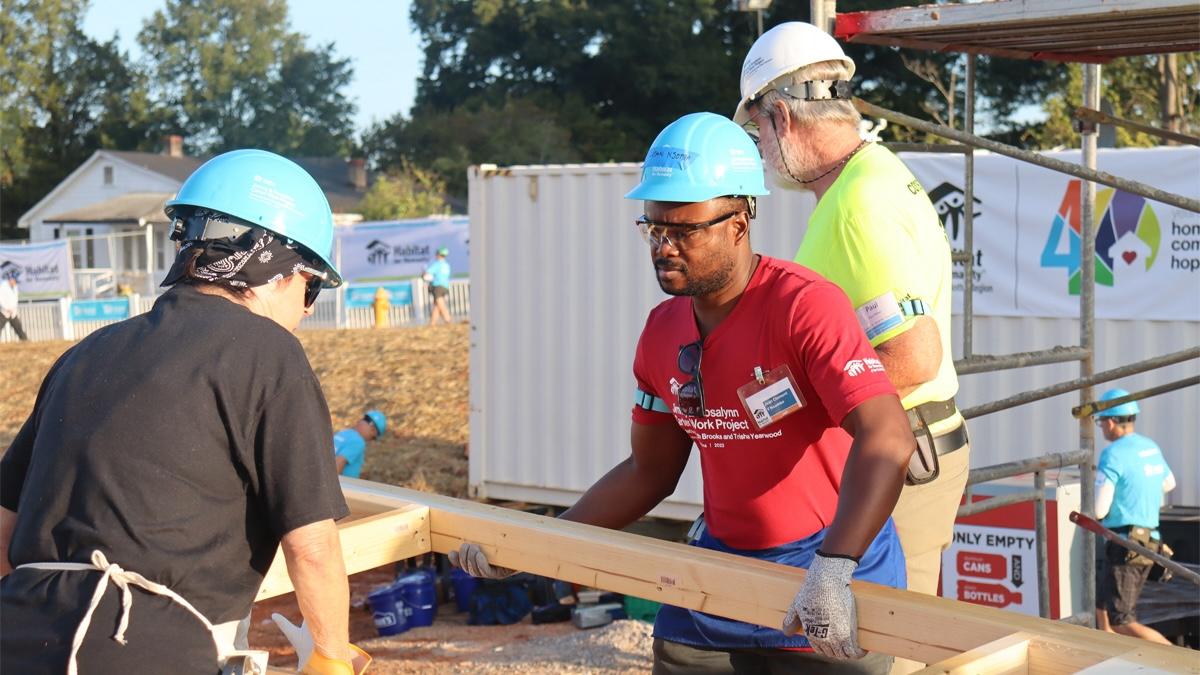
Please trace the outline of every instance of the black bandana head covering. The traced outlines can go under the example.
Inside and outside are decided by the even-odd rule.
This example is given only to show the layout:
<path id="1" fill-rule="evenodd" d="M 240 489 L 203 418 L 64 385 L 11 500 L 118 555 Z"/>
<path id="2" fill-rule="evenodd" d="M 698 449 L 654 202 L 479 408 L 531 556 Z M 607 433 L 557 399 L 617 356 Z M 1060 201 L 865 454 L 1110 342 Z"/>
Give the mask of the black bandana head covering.
<path id="1" fill-rule="evenodd" d="M 192 279 L 243 289 L 281 280 L 311 266 L 294 247 L 290 247 L 272 233 L 259 227 L 254 227 L 239 236 L 202 240 L 192 240 L 184 242 L 161 286 L 172 286 L 187 279 L 188 264 L 195 257 Z"/>

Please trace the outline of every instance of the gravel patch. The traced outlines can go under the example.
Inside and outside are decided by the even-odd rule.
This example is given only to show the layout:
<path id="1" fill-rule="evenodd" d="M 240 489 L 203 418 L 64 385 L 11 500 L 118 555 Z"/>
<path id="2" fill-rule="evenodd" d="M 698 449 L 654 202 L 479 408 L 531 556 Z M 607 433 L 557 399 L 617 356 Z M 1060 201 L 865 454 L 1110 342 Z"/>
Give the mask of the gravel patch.
<path id="1" fill-rule="evenodd" d="M 599 628 L 581 630 L 568 623 L 536 625 L 521 623 L 510 626 L 471 626 L 440 623 L 432 627 L 413 629 L 399 636 L 374 638 L 360 645 L 376 658 L 371 672 L 383 675 L 403 675 L 434 672 L 449 672 L 479 675 L 518 673 L 537 675 L 601 673 L 614 674 L 650 672 L 652 664 L 652 625 L 633 620 L 620 620 Z"/>

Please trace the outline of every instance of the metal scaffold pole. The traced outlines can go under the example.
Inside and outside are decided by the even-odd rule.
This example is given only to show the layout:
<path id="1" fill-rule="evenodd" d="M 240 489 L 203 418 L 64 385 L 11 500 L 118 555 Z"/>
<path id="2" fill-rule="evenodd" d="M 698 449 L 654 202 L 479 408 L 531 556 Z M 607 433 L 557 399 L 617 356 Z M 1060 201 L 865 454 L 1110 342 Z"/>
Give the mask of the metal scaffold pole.
<path id="1" fill-rule="evenodd" d="M 1071 162 L 1061 160 L 969 134 L 960 130 L 926 121 L 872 104 L 859 98 L 854 98 L 852 102 L 862 115 L 876 117 L 978 148 L 984 149 L 1059 172 L 1080 178 L 1085 181 L 1093 181 L 1157 201 L 1193 212 L 1200 213 L 1200 201 L 1165 191 L 1140 182 L 1122 178 Z"/>
<path id="2" fill-rule="evenodd" d="M 1080 209 L 1081 246 L 1080 269 L 1080 345 L 1087 353 L 1080 362 L 1080 378 L 1090 378 L 1094 372 L 1094 343 L 1095 239 L 1094 206 L 1096 186 L 1091 180 L 1083 180 Z M 1080 449 L 1092 453 L 1092 460 L 1081 465 L 1081 509 L 1085 515 L 1094 516 L 1095 428 L 1090 418 L 1082 418 L 1080 422 Z M 1083 598 L 1085 608 L 1095 608 L 1096 544 L 1095 535 L 1084 533 Z M 1100 95 L 1100 66 L 1096 64 L 1083 64 L 1083 88 L 1084 106 L 1098 110 Z M 1082 156 L 1084 168 L 1095 172 L 1097 163 L 1097 135 L 1093 127 L 1082 132 Z M 1086 385 L 1079 390 L 1080 405 L 1093 400 L 1092 386 Z M 1088 624 L 1094 626 L 1094 617 Z"/>
<path id="3" fill-rule="evenodd" d="M 962 357 L 969 360 L 973 355 L 973 317 L 974 271 L 975 255 L 973 225 L 974 207 L 974 146 L 967 146 L 968 150 L 964 156 L 964 245 L 965 258 L 963 260 L 964 280 L 963 303 L 963 346 Z M 964 125 L 966 133 L 974 135 L 976 55 L 967 54 L 965 86 L 965 108 Z"/>
<path id="4" fill-rule="evenodd" d="M 829 34 L 833 34 L 837 10 L 836 5 L 836 0 L 810 0 L 810 16 L 812 24 Z"/>

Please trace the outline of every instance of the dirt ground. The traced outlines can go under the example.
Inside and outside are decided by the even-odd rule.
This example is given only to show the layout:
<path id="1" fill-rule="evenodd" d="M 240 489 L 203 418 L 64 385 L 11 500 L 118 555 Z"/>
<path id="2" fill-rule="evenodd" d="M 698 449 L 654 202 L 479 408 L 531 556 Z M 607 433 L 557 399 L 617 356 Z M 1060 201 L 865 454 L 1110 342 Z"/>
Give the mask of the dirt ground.
<path id="1" fill-rule="evenodd" d="M 367 408 L 381 408 L 389 417 L 387 436 L 370 445 L 361 478 L 457 497 L 466 496 L 468 423 L 468 373 L 469 327 L 464 324 L 377 330 L 328 330 L 300 331 L 299 337 L 324 390 L 335 431 L 353 425 Z M 32 409 L 41 380 L 54 362 L 73 342 L 55 341 L 0 345 L 0 382 L 4 383 L 5 396 L 0 398 L 0 449 L 7 447 Z"/>
<path id="2" fill-rule="evenodd" d="M 538 675 L 601 673 L 609 674 L 644 673 L 651 669 L 651 624 L 627 619 L 601 627 L 580 631 L 571 622 L 533 625 L 529 616 L 510 626 L 468 626 L 468 614 L 459 612 L 453 600 L 439 605 L 433 626 L 412 628 L 396 636 L 380 637 L 376 633 L 365 595 L 371 591 L 392 581 L 394 574 L 390 566 L 351 576 L 351 640 L 371 654 L 374 660 L 370 672 L 379 675 L 410 675 L 447 672 L 470 674 L 515 673 Z M 299 623 L 300 614 L 292 594 L 256 604 L 253 611 L 250 638 L 252 648 L 270 650 L 272 666 L 290 667 L 296 664 L 294 652 L 269 617 L 276 611 Z"/>
<path id="3" fill-rule="evenodd" d="M 461 498 L 467 494 L 468 392 L 469 326 L 457 325 L 379 330 L 303 331 L 298 334 L 324 390 L 335 431 L 352 425 L 367 408 L 379 408 L 390 417 L 387 436 L 369 445 L 362 478 Z M 441 605 L 434 626 L 413 629 L 393 637 L 378 637 L 365 601 L 367 593 L 391 581 L 395 572 L 390 566 L 351 576 L 351 638 L 375 657 L 371 672 L 386 675 L 439 672 L 473 673 L 646 673 L 650 667 L 650 625 L 636 621 L 619 621 L 601 628 L 579 630 L 569 623 L 532 625 L 529 618 L 512 626 L 467 626 L 465 614 L 456 612 L 453 602 Z M 41 380 L 54 361 L 74 343 L 60 341 L 0 345 L 0 379 L 7 395 L 0 399 L 0 448 L 6 449 L 32 409 Z M 272 651 L 271 665 L 295 664 L 294 653 L 270 620 L 271 612 L 280 612 L 298 622 L 300 614 L 292 595 L 257 604 L 252 617 L 251 646 Z"/>

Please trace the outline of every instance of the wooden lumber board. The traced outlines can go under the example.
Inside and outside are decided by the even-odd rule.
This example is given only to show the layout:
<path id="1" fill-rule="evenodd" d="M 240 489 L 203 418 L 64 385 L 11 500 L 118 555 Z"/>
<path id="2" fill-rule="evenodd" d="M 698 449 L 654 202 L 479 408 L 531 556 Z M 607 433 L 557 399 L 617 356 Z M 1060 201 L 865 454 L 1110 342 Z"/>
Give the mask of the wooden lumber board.
<path id="1" fill-rule="evenodd" d="M 917 672 L 916 675 L 1027 675 L 1031 672 L 1029 668 L 1030 646 L 1033 636 L 1023 632 L 1017 632 L 967 651 Z"/>
<path id="2" fill-rule="evenodd" d="M 1165 670 L 1144 665 L 1124 657 L 1114 657 L 1078 671 L 1079 675 L 1160 675 L 1172 672 Z"/>
<path id="3" fill-rule="evenodd" d="M 431 548 L 429 508 L 418 504 L 387 505 L 376 503 L 351 511 L 356 514 L 367 513 L 371 515 L 350 521 L 338 527 L 347 574 L 352 574 L 430 552 Z M 278 550 L 275 558 L 256 596 L 256 602 L 293 591 L 282 550 Z"/>
<path id="4" fill-rule="evenodd" d="M 992 2 L 930 5 L 836 14 L 835 36 L 853 43 L 899 46 L 932 51 L 954 51 L 1010 57 L 1089 62 L 1104 62 L 1116 56 L 1196 50 L 1200 42 L 1197 20 L 1200 8 L 1194 0 L 1107 0 L 1103 2 L 1082 2 L 1078 0 L 1007 0 Z"/>
<path id="5" fill-rule="evenodd" d="M 1014 31 L 1027 28 L 1048 25 L 1057 26 L 1064 36 L 1088 22 L 1116 26 L 1162 16 L 1189 17 L 1196 12 L 1195 0 L 1111 0 L 1101 3 L 1072 0 L 1040 0 L 1033 2 L 1022 0 L 1009 0 L 982 4 L 930 5 L 838 14 L 838 37 L 851 36 L 859 32 L 896 33 L 920 31 L 965 29 Z"/>
<path id="6" fill-rule="evenodd" d="M 1106 661 L 1106 656 L 1057 639 L 1042 637 L 1026 632 L 1018 632 L 978 647 L 919 671 L 918 675 L 1048 675 L 1080 672 Z M 1165 672 L 1149 666 L 1137 666 L 1147 668 L 1146 672 Z M 1120 663 L 1134 665 L 1136 659 Z"/>
<path id="7" fill-rule="evenodd" d="M 342 487 L 353 510 L 414 503 L 429 507 L 430 539 L 434 551 L 444 553 L 457 548 L 465 539 L 482 545 L 491 561 L 499 565 L 766 626 L 781 626 L 785 611 L 804 579 L 804 570 L 488 505 L 343 477 Z M 934 664 L 1019 631 L 1104 658 L 1121 656 L 1141 665 L 1186 673 L 1198 672 L 1193 651 L 1150 644 L 1136 639 L 981 606 L 854 581 L 860 629 L 860 642 L 865 649 Z"/>

